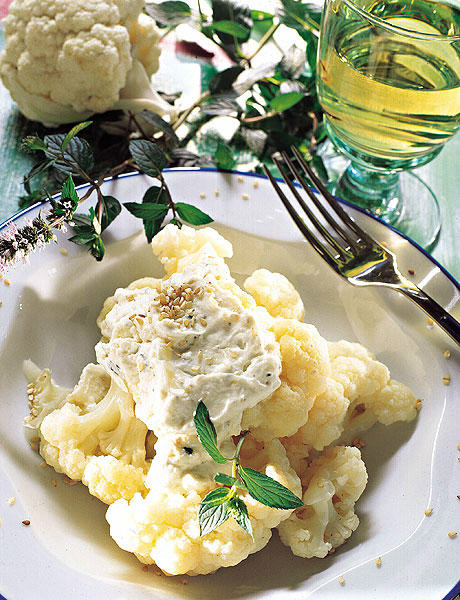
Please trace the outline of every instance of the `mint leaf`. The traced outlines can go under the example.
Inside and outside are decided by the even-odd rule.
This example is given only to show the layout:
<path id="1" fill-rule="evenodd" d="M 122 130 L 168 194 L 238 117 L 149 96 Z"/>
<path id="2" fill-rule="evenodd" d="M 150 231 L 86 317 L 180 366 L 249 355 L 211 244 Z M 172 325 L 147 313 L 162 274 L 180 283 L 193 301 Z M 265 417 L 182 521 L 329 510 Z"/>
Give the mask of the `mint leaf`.
<path id="1" fill-rule="evenodd" d="M 179 141 L 175 132 L 171 125 L 163 119 L 157 114 L 145 109 L 139 115 L 143 120 L 156 129 L 161 131 L 166 134 L 174 145 L 178 145 Z"/>
<path id="2" fill-rule="evenodd" d="M 97 261 L 101 261 L 103 259 L 105 252 L 105 248 L 103 243 L 100 237 L 97 237 L 91 244 L 89 250 L 92 255 Z"/>
<path id="3" fill-rule="evenodd" d="M 72 173 L 78 175 L 81 170 L 87 173 L 91 171 L 94 166 L 94 157 L 91 147 L 87 141 L 76 136 L 69 141 L 64 151 L 60 150 L 66 136 L 63 134 L 46 135 L 44 139 L 47 149 L 45 152 L 48 158 L 54 160 L 54 167 L 64 173 Z M 62 155 L 62 158 L 56 158 L 56 153 L 58 156 Z"/>
<path id="4" fill-rule="evenodd" d="M 62 187 L 61 194 L 61 200 L 70 199 L 72 203 L 72 207 L 74 210 L 78 207 L 79 198 L 75 188 L 75 186 L 71 175 L 70 174 Z"/>
<path id="5" fill-rule="evenodd" d="M 140 140 L 131 140 L 129 146 L 130 152 L 138 167 L 146 174 L 156 178 L 166 165 L 166 157 L 162 150 L 154 143 L 147 140 L 138 139 Z"/>
<path id="6" fill-rule="evenodd" d="M 32 150 L 40 150 L 45 151 L 46 149 L 46 145 L 44 141 L 39 137 L 37 136 L 28 136 L 22 140 L 22 145 L 25 149 Z"/>
<path id="7" fill-rule="evenodd" d="M 228 145 L 220 141 L 219 140 L 216 151 L 214 155 L 215 160 L 219 168 L 226 169 L 231 169 L 235 166 L 236 162 L 231 149 Z"/>
<path id="8" fill-rule="evenodd" d="M 208 85 L 208 89 L 212 95 L 221 93 L 229 91 L 231 88 L 233 83 L 237 77 L 245 69 L 240 66 L 233 66 L 226 69 L 215 74 L 211 79 Z"/>
<path id="9" fill-rule="evenodd" d="M 124 205 L 128 211 L 136 217 L 147 220 L 152 220 L 159 219 L 160 217 L 164 218 L 169 210 L 168 206 L 161 204 L 145 203 L 141 204 L 133 202 L 124 203 Z"/>
<path id="10" fill-rule="evenodd" d="M 70 141 L 70 140 L 82 130 L 89 126 L 93 122 L 91 121 L 87 121 L 78 124 L 73 127 L 65 136 L 62 142 L 61 146 L 61 150 L 63 153 Z"/>
<path id="11" fill-rule="evenodd" d="M 144 204 L 169 205 L 169 199 L 164 188 L 159 186 L 152 186 L 145 191 L 142 202 Z M 152 219 L 145 219 L 143 220 L 145 235 L 146 233 L 147 241 L 150 243 L 155 235 L 159 232 L 164 219 L 165 215 L 161 214 L 157 217 Z"/>
<path id="12" fill-rule="evenodd" d="M 253 533 L 252 526 L 250 521 L 246 504 L 241 499 L 237 497 L 233 497 L 228 501 L 228 505 L 232 516 L 240 526 L 253 538 Z"/>
<path id="13" fill-rule="evenodd" d="M 187 3 L 177 0 L 166 0 L 166 1 L 158 4 L 152 3 L 148 3 L 145 8 L 147 13 L 162 25 L 173 26 L 186 22 L 191 16 L 191 10 Z"/>
<path id="14" fill-rule="evenodd" d="M 103 232 L 121 212 L 121 206 L 118 200 L 111 196 L 102 196 L 102 209 L 101 228 Z"/>
<path id="15" fill-rule="evenodd" d="M 241 40 L 246 40 L 249 36 L 250 32 L 249 28 L 245 26 L 230 20 L 222 20 L 214 22 L 213 21 L 212 28 L 219 32 L 228 34 L 233 36 Z"/>
<path id="16" fill-rule="evenodd" d="M 274 97 L 269 103 L 270 109 L 279 112 L 286 110 L 292 107 L 299 102 L 304 98 L 305 98 L 305 94 L 303 93 L 292 91 L 294 92 L 288 92 Z"/>
<path id="17" fill-rule="evenodd" d="M 230 494 L 229 490 L 225 488 L 217 488 L 207 494 L 200 504 L 198 516 L 199 516 L 200 536 L 204 536 L 212 531 L 228 520 L 232 513 L 229 508 L 228 501 Z"/>
<path id="18" fill-rule="evenodd" d="M 234 485 L 241 489 L 247 490 L 247 486 L 243 482 L 236 478 L 230 476 L 223 473 L 217 473 L 214 477 L 214 481 L 229 487 L 231 487 Z"/>
<path id="19" fill-rule="evenodd" d="M 270 477 L 252 469 L 239 466 L 239 474 L 241 478 L 246 485 L 249 493 L 253 498 L 265 505 L 273 508 L 286 509 L 291 509 L 303 506 L 302 500 L 296 496 L 287 488 Z"/>
<path id="20" fill-rule="evenodd" d="M 188 223 L 195 225 L 200 225 L 210 223 L 214 220 L 211 217 L 196 207 L 192 205 L 185 203 L 180 202 L 175 204 L 176 211 L 181 218 Z"/>
<path id="21" fill-rule="evenodd" d="M 78 233 L 75 235 L 69 238 L 69 240 L 78 245 L 85 245 L 94 240 L 98 237 L 95 231 L 91 231 L 93 232 L 84 232 Z"/>
<path id="22" fill-rule="evenodd" d="M 215 462 L 222 464 L 226 463 L 227 459 L 221 453 L 217 445 L 217 436 L 215 428 L 210 418 L 208 410 L 204 403 L 201 400 L 198 404 L 194 414 L 194 423 L 198 437 L 204 448 Z"/>

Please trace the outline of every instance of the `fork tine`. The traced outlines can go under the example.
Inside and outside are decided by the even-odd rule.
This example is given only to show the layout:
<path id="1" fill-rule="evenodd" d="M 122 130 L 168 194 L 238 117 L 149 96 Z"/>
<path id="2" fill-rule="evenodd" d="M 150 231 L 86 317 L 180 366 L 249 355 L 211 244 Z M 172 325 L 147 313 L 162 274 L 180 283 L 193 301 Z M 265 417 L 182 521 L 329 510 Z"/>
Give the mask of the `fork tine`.
<path id="1" fill-rule="evenodd" d="M 291 192 L 315 228 L 330 245 L 335 250 L 336 250 L 339 256 L 335 257 L 337 259 L 344 259 L 348 255 L 352 255 L 349 251 L 349 242 L 342 236 L 348 247 L 343 248 L 338 242 L 320 222 L 316 217 L 300 195 L 295 185 L 285 173 L 281 162 L 275 157 L 272 158 L 279 171 L 285 183 L 289 188 Z M 299 174 L 292 163 L 283 151 L 282 156 L 293 174 L 298 180 L 302 187 L 313 201 L 315 202 L 314 193 L 302 180 Z"/>
<path id="2" fill-rule="evenodd" d="M 335 271 L 339 272 L 338 269 L 337 263 L 330 251 L 313 235 L 305 224 L 302 218 L 298 214 L 292 206 L 275 179 L 267 167 L 263 164 L 263 169 L 269 180 L 289 214 L 303 235 L 314 248 Z"/>
<path id="3" fill-rule="evenodd" d="M 302 208 L 308 215 L 310 219 L 315 221 L 315 226 L 322 234 L 335 247 L 339 248 L 342 253 L 352 254 L 351 249 L 358 251 L 356 244 L 350 237 L 350 236 L 337 221 L 332 218 L 329 212 L 325 207 L 321 199 L 304 180 L 304 179 L 286 152 L 282 151 L 281 155 L 284 161 L 288 166 L 294 177 L 301 186 L 303 190 L 307 193 L 313 204 L 321 213 L 334 232 L 342 238 L 346 245 L 346 248 L 341 247 L 333 237 L 329 233 L 326 228 L 321 225 L 313 215 L 311 211 L 297 192 L 293 192 Z M 278 162 L 274 159 L 279 170 L 280 168 Z"/>
<path id="4" fill-rule="evenodd" d="M 314 185 L 338 217 L 342 219 L 343 223 L 349 227 L 359 238 L 357 242 L 363 241 L 368 245 L 372 247 L 375 246 L 376 242 L 362 230 L 344 210 L 340 204 L 328 190 L 314 172 L 308 163 L 304 160 L 302 156 L 296 148 L 293 145 L 291 148 L 297 160 L 309 177 Z"/>

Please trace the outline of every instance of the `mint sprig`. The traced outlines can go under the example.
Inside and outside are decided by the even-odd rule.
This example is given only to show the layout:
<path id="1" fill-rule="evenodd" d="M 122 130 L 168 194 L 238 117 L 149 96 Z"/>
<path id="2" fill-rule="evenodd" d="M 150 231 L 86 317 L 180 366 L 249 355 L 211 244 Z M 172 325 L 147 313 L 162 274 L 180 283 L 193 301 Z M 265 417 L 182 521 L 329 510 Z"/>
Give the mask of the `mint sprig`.
<path id="1" fill-rule="evenodd" d="M 204 448 L 214 461 L 220 464 L 232 462 L 232 476 L 222 473 L 218 473 L 214 476 L 214 480 L 226 487 L 214 489 L 205 496 L 200 504 L 199 513 L 200 535 L 203 536 L 217 528 L 231 517 L 248 533 L 253 537 L 252 528 L 246 504 L 238 495 L 238 490 L 247 491 L 254 499 L 267 506 L 279 509 L 293 509 L 304 505 L 302 500 L 281 484 L 267 475 L 240 465 L 240 451 L 248 432 L 243 433 L 238 443 L 233 457 L 225 457 L 219 449 L 216 430 L 210 418 L 208 409 L 201 400 L 197 406 L 194 416 L 194 424 L 199 439 Z"/>

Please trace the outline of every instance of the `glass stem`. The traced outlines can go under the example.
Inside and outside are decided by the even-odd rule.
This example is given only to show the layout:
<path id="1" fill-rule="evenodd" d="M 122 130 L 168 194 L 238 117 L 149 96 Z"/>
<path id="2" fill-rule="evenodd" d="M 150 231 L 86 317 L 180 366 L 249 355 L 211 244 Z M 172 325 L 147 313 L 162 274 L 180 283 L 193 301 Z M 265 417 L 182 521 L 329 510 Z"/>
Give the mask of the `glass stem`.
<path id="1" fill-rule="evenodd" d="M 384 173 L 366 169 L 357 164 L 352 162 L 336 184 L 333 192 L 338 196 L 379 216 L 385 215 L 387 222 L 395 222 L 400 215 L 400 194 L 399 177 L 397 172 L 392 172 Z"/>

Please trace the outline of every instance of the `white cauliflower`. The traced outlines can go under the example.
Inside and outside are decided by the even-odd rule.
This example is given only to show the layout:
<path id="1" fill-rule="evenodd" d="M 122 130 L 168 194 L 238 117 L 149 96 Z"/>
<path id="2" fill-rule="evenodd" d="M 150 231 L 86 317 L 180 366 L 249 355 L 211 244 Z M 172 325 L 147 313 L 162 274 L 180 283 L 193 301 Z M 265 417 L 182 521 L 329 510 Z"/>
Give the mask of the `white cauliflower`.
<path id="1" fill-rule="evenodd" d="M 361 495 L 367 483 L 367 473 L 358 448 L 338 446 L 330 449 L 323 455 L 312 461 L 302 477 L 302 487 L 305 491 L 303 497 L 304 507 L 295 510 L 288 519 L 279 525 L 278 529 L 282 542 L 289 547 L 295 555 L 306 558 L 316 557 L 323 558 L 347 540 L 360 522 L 354 511 L 355 503 Z"/>
<path id="2" fill-rule="evenodd" d="M 86 366 L 76 387 L 66 398 L 65 403 L 44 418 L 40 427 L 41 440 L 40 452 L 43 457 L 56 471 L 64 473 L 74 480 L 82 480 L 93 494 L 103 501 L 109 503 L 120 497 L 129 498 L 136 492 L 145 491 L 143 481 L 148 465 L 145 458 L 145 441 L 147 433 L 147 427 L 134 416 L 134 405 L 131 395 L 120 389 L 101 366 L 91 364 Z"/>
<path id="3" fill-rule="evenodd" d="M 162 115 L 171 114 L 171 107 L 151 88 L 149 76 L 158 69 L 160 50 L 158 43 L 160 33 L 153 19 L 141 13 L 144 4 L 142 0 L 43 0 L 12 0 L 5 22 L 5 49 L 0 56 L 0 73 L 2 80 L 22 113 L 28 118 L 50 126 L 84 120 L 93 114 L 113 109 L 130 110 L 134 113 L 146 108 Z"/>
<path id="4" fill-rule="evenodd" d="M 294 319 L 301 321 L 304 315 L 304 306 L 299 294 L 290 281 L 283 274 L 271 272 L 266 269 L 258 269 L 252 273 L 252 275 L 245 280 L 244 287 L 253 297 L 258 305 L 265 307 L 272 317 L 282 317 Z"/>
<path id="5" fill-rule="evenodd" d="M 415 397 L 409 388 L 403 384 L 391 379 L 389 369 L 376 359 L 368 350 L 358 343 L 343 341 L 328 343 L 332 377 L 343 386 L 344 394 L 350 401 L 343 424 L 343 428 L 346 439 L 351 439 L 355 434 L 368 429 L 377 422 L 389 425 L 397 421 L 412 421 L 417 414 Z"/>
<path id="6" fill-rule="evenodd" d="M 271 537 L 271 529 L 289 516 L 292 511 L 269 508 L 254 500 L 247 494 L 240 495 L 247 506 L 254 536 L 254 540 L 231 518 L 218 528 L 205 536 L 200 537 L 198 514 L 199 504 L 206 493 L 216 485 L 209 481 L 198 481 L 186 474 L 176 486 L 167 487 L 155 484 L 144 499 L 137 493 L 129 503 L 121 499 L 111 505 L 107 512 L 107 519 L 110 525 L 110 533 L 121 548 L 135 553 L 141 562 L 148 564 L 154 563 L 167 574 L 175 575 L 185 573 L 192 575 L 211 573 L 221 567 L 236 565 L 248 556 L 264 547 Z M 262 447 L 258 447 L 255 453 L 250 440 L 246 439 L 241 455 L 243 464 L 264 472 L 296 493 L 300 493 L 300 482 L 290 467 L 283 448 L 277 439 Z"/>
<path id="7" fill-rule="evenodd" d="M 27 387 L 28 399 L 30 414 L 25 417 L 24 421 L 24 425 L 29 428 L 38 429 L 45 417 L 57 408 L 61 407 L 66 401 L 66 399 L 71 390 L 55 384 L 54 380 L 52 379 L 50 370 L 46 368 L 42 370 L 30 360 L 26 360 L 23 364 L 23 371 L 29 383 Z"/>
<path id="8" fill-rule="evenodd" d="M 244 412 L 242 426 L 252 430 L 256 438 L 267 439 L 292 435 L 307 421 L 309 412 L 316 397 L 325 390 L 330 367 L 326 341 L 321 337 L 314 326 L 300 322 L 296 320 L 279 317 L 274 319 L 270 328 L 275 334 L 275 338 L 279 342 L 282 362 L 281 385 L 270 397 Z"/>

